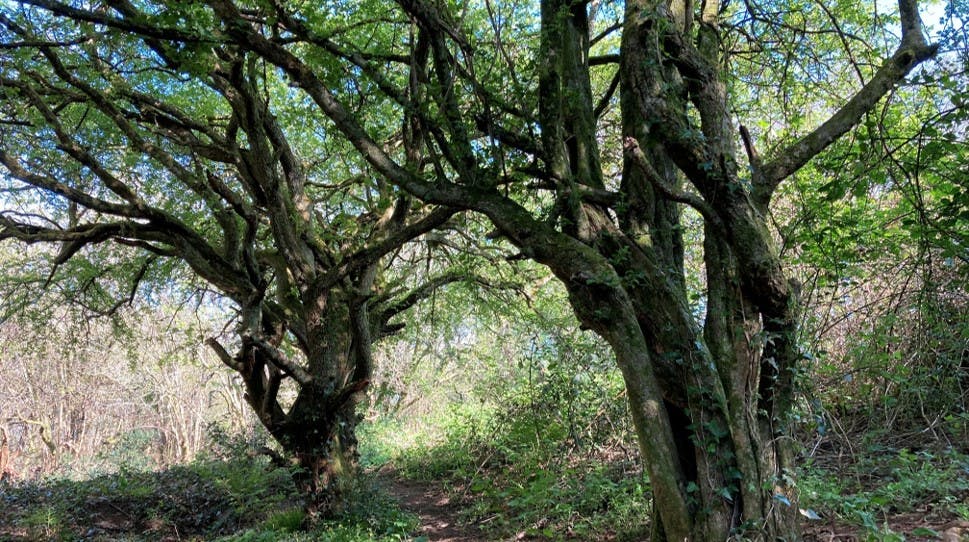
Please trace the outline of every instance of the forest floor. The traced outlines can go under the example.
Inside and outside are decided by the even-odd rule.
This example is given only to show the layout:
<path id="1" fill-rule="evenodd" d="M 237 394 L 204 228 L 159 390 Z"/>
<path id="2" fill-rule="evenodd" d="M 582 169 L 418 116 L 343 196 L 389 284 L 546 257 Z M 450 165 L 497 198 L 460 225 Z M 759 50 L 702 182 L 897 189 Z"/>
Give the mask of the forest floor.
<path id="1" fill-rule="evenodd" d="M 413 535 L 426 538 L 427 542 L 487 542 L 495 539 L 485 535 L 474 525 L 469 525 L 461 513 L 462 506 L 438 482 L 411 480 L 399 477 L 393 469 L 384 468 L 379 475 L 382 485 L 393 498 L 397 499 L 402 509 L 418 515 L 420 519 L 420 529 Z M 969 542 L 969 521 L 947 518 L 923 512 L 885 516 L 884 523 L 887 533 L 892 533 L 895 537 L 885 537 L 884 540 L 917 541 Z M 808 542 L 861 542 L 878 538 L 854 525 L 836 520 L 805 520 L 802 525 L 804 540 Z M 542 540 L 522 534 L 506 540 Z M 603 540 L 614 539 L 610 533 L 604 536 Z"/>
<path id="2" fill-rule="evenodd" d="M 292 496 L 286 497 L 287 477 L 265 473 L 263 468 L 228 466 L 224 469 L 177 468 L 147 473 L 124 473 L 75 482 L 53 480 L 10 484 L 0 483 L 0 542 L 17 541 L 75 540 L 110 541 L 186 540 L 253 541 L 276 540 L 306 541 L 333 540 L 365 541 L 372 540 L 406 540 L 425 542 L 471 542 L 537 540 L 640 540 L 640 536 L 598 530 L 579 537 L 562 531 L 543 535 L 509 524 L 500 529 L 471 520 L 468 512 L 478 504 L 475 495 L 445 482 L 409 479 L 391 465 L 378 469 L 373 480 L 371 514 L 355 524 L 335 524 L 317 532 L 301 534 L 296 530 L 300 514 L 287 514 L 286 509 L 293 510 Z M 942 495 L 904 512 L 885 505 L 867 529 L 824 512 L 825 519 L 804 521 L 804 540 L 812 542 L 915 541 L 969 542 L 969 522 L 937 504 L 940 498 L 969 504 L 969 494 L 960 492 Z M 895 493 L 899 500 L 912 496 L 912 491 Z M 358 534 L 334 536 L 334 528 Z M 257 485 L 239 486 L 261 475 Z M 858 499 L 854 494 L 842 494 L 840 500 Z M 393 517 L 385 517 L 398 507 L 402 510 Z"/>
<path id="3" fill-rule="evenodd" d="M 802 525 L 802 534 L 805 542 L 860 542 L 881 540 L 888 541 L 926 541 L 959 542 L 969 541 L 969 522 L 955 519 L 932 518 L 920 513 L 898 514 L 885 517 L 882 536 L 862 529 L 858 526 L 835 520 L 805 521 Z"/>
<path id="4" fill-rule="evenodd" d="M 386 465 L 376 472 L 380 485 L 397 502 L 403 510 L 417 515 L 420 520 L 420 528 L 414 535 L 419 540 L 430 542 L 485 542 L 497 540 L 545 540 L 541 537 L 527 536 L 523 532 L 516 535 L 498 537 L 484 533 L 477 525 L 469 524 L 463 509 L 472 503 L 448 491 L 443 482 L 411 479 L 404 477 L 392 466 Z M 815 520 L 805 519 L 801 525 L 805 542 L 860 542 L 870 540 L 877 540 L 889 542 L 906 541 L 969 542 L 969 522 L 927 507 L 920 512 L 886 514 L 881 518 L 884 536 L 880 537 L 856 525 L 835 518 Z M 601 533 L 599 540 L 615 540 L 615 533 Z"/>
<path id="5" fill-rule="evenodd" d="M 419 531 L 414 535 L 426 537 L 428 542 L 487 542 L 488 538 L 483 535 L 475 525 L 469 525 L 460 513 L 461 508 L 440 482 L 407 479 L 403 477 L 392 467 L 386 466 L 378 470 L 378 479 L 390 496 L 397 500 L 401 508 L 418 516 L 420 523 Z"/>

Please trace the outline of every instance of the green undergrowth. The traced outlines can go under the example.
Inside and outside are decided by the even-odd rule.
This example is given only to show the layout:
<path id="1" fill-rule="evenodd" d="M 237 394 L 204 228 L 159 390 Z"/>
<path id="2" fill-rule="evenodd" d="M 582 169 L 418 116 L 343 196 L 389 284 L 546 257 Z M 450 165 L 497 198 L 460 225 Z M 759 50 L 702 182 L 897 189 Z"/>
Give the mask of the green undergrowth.
<path id="1" fill-rule="evenodd" d="M 0 485 L 0 541 L 118 541 L 145 542 L 159 540 L 277 541 L 392 542 L 410 539 L 409 533 L 417 528 L 417 517 L 401 511 L 393 499 L 380 490 L 372 478 L 362 477 L 352 490 L 350 510 L 342 519 L 322 522 L 311 531 L 300 530 L 304 516 L 289 470 L 272 466 L 266 457 L 252 454 L 238 454 L 231 457 L 210 457 L 160 471 L 148 471 L 125 467 L 112 474 L 102 474 L 79 480 L 60 478 Z"/>
<path id="2" fill-rule="evenodd" d="M 858 526 L 871 540 L 905 540 L 904 534 L 893 531 L 895 518 L 916 514 L 924 527 L 917 527 L 912 534 L 930 539 L 939 537 L 930 525 L 944 525 L 953 520 L 969 521 L 969 456 L 949 448 L 936 452 L 927 450 L 913 451 L 906 448 L 897 449 L 875 446 L 871 446 L 856 455 L 853 461 L 837 465 L 811 460 L 802 467 L 799 485 L 801 489 L 801 506 L 825 519 L 837 519 Z"/>
<path id="3" fill-rule="evenodd" d="M 313 530 L 307 531 L 300 530 L 304 515 L 300 509 L 285 510 L 269 516 L 258 526 L 215 539 L 219 542 L 396 542 L 412 540 L 411 533 L 419 527 L 418 518 L 413 514 L 401 510 L 396 501 L 385 493 L 373 479 L 365 476 L 353 487 L 349 509 L 343 518 L 323 522 Z"/>
<path id="4" fill-rule="evenodd" d="M 642 540 L 648 535 L 649 484 L 636 460 L 635 448 L 625 422 L 625 402 L 620 381 L 609 374 L 594 379 L 588 374 L 549 378 L 540 384 L 512 389 L 494 401 L 457 403 L 418 423 L 383 421 L 369 427 L 363 456 L 374 461 L 389 460 L 400 475 L 413 479 L 441 482 L 460 507 L 462 520 L 477 525 L 488 539 L 526 538 L 548 540 Z"/>
<path id="5" fill-rule="evenodd" d="M 293 484 L 285 471 L 271 468 L 266 462 L 253 458 L 230 461 L 211 459 L 155 472 L 123 467 L 117 472 L 79 480 L 53 478 L 1 487 L 0 494 L 5 508 L 1 522 L 13 527 L 12 532 L 3 533 L 8 538 L 26 540 L 153 540 L 177 534 L 182 537 L 211 537 L 235 531 L 248 523 L 266 518 L 272 510 L 292 504 L 296 500 L 290 488 Z"/>
<path id="6" fill-rule="evenodd" d="M 381 420 L 365 429 L 363 453 L 374 467 L 389 461 L 401 477 L 441 483 L 459 506 L 462 520 L 480 527 L 487 539 L 590 540 L 643 540 L 649 535 L 650 487 L 637 462 L 636 447 L 623 420 L 621 387 L 608 384 L 594 394 L 557 395 L 545 387 L 509 391 L 499 402 L 455 404 L 421 421 Z M 940 539 L 945 526 L 955 521 L 969 521 L 969 455 L 933 440 L 917 451 L 873 444 L 863 435 L 856 438 L 857 447 L 850 461 L 828 454 L 802 460 L 798 472 L 802 511 L 806 533 L 817 525 L 839 524 L 860 539 L 886 541 Z M 543 402 L 536 400 L 543 396 L 555 399 Z"/>

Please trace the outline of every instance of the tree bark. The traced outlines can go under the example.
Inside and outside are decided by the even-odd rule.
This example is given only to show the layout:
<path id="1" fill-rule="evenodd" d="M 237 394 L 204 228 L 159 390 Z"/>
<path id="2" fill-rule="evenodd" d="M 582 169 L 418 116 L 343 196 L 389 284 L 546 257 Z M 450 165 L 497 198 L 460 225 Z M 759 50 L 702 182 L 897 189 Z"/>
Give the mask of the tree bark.
<path id="1" fill-rule="evenodd" d="M 319 519 L 337 517 L 345 512 L 349 490 L 357 474 L 358 460 L 356 429 L 359 419 L 354 407 L 355 403 L 349 402 L 332 413 L 325 411 L 329 406 L 328 398 L 324 397 L 319 403 L 319 415 L 287 426 L 281 441 L 285 447 L 296 459 L 294 480 L 306 499 L 304 508 L 306 515 L 305 521 L 309 526 Z"/>
<path id="2" fill-rule="evenodd" d="M 383 323 L 369 318 L 365 300 L 360 301 L 354 292 L 330 290 L 313 302 L 299 304 L 306 310 L 298 319 L 306 324 L 307 345 L 303 351 L 305 362 L 288 359 L 277 347 L 284 337 L 284 326 L 259 306 L 250 307 L 242 321 L 260 322 L 259 331 L 242 330 L 243 345 L 238 356 L 226 360 L 243 378 L 247 401 L 262 423 L 292 461 L 294 481 L 304 496 L 307 523 L 312 524 L 319 519 L 339 516 L 345 510 L 347 491 L 357 473 L 357 451 L 356 428 L 359 421 L 356 407 L 362 399 L 371 377 L 370 343 L 373 336 L 372 329 Z M 284 378 L 292 378 L 297 383 L 297 395 L 289 410 L 282 408 L 278 394 Z M 355 319 L 360 317 L 366 322 L 361 326 Z M 369 283 L 359 286 L 369 288 Z"/>

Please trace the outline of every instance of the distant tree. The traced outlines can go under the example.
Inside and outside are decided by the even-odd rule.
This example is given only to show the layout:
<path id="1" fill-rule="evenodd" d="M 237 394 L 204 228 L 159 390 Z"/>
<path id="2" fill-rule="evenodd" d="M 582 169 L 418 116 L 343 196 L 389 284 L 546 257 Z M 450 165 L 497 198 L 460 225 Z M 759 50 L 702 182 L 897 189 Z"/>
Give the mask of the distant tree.
<path id="1" fill-rule="evenodd" d="M 552 271 L 565 285 L 578 320 L 609 342 L 626 382 L 628 400 L 654 495 L 654 540 L 796 539 L 798 512 L 787 423 L 802 353 L 796 343 L 797 293 L 784 271 L 768 222 L 770 203 L 779 185 L 861 121 L 911 70 L 936 52 L 926 41 L 915 0 L 898 1 L 899 40 L 887 51 L 885 33 L 870 45 L 851 34 L 868 18 L 855 6 L 809 8 L 801 2 L 753 3 L 629 0 L 623 4 L 566 0 L 451 3 L 410 0 L 303 5 L 270 0 L 242 3 L 220 0 L 179 3 L 110 2 L 106 8 L 36 0 L 4 8 L 4 85 L 9 116 L 2 160 L 13 177 L 117 220 L 89 226 L 57 223 L 6 213 L 5 236 L 66 242 L 66 254 L 81 241 L 114 238 L 157 255 L 178 256 L 243 307 L 243 352 L 225 360 L 246 374 L 250 362 L 294 377 L 317 402 L 297 401 L 287 418 L 298 427 L 335 409 L 364 382 L 362 373 L 330 381 L 285 357 L 276 343 L 291 332 L 312 368 L 336 352 L 348 358 L 364 348 L 359 298 L 370 287 L 366 255 L 351 273 L 315 236 L 307 171 L 296 157 L 318 154 L 295 134 L 305 125 L 320 127 L 324 144 L 362 170 L 424 202 L 485 214 L 503 238 Z M 230 213 L 237 227 L 211 213 L 224 238 L 262 241 L 252 207 L 265 211 L 274 259 L 262 260 L 241 241 L 215 245 L 155 204 L 106 164 L 119 138 L 145 158 L 124 163 L 123 174 L 149 175 L 159 166 L 194 192 L 209 195 L 198 202 Z M 809 93 L 811 81 L 855 66 L 862 81 L 831 110 L 801 111 L 802 129 L 778 115 L 746 129 L 741 97 L 773 92 Z M 171 106 L 172 95 L 199 101 L 213 89 L 230 108 L 211 119 Z M 705 288 L 694 301 L 684 282 L 687 247 L 704 261 Z M 762 88 L 746 87 L 742 76 L 761 66 L 782 67 L 785 77 Z M 268 275 L 299 298 L 252 304 Z M 394 239 L 439 223 L 449 211 L 435 211 L 419 221 L 381 235 Z M 269 373 L 252 392 L 256 408 L 276 380 Z M 286 118 L 264 104 L 298 103 L 299 113 Z M 100 194 L 77 186 L 77 178 L 99 180 Z M 690 215 L 703 224 L 695 238 L 685 236 Z M 850 63 L 859 47 L 876 64 Z M 85 175 L 60 170 L 65 154 Z M 403 119 L 402 138 L 391 139 L 392 128 Z M 51 142 L 27 145 L 29 133 Z M 401 222 L 379 220 L 376 232 Z M 326 171 L 329 185 L 341 177 Z M 321 345 L 347 345 L 319 352 Z"/>
<path id="2" fill-rule="evenodd" d="M 76 306 L 47 307 L 47 299 L 37 299 L 34 306 L 0 322 L 0 373 L 4 382 L 0 389 L 0 432 L 9 432 L 11 449 L 19 455 L 15 469 L 24 475 L 81 474 L 125 464 L 150 467 L 162 467 L 191 460 L 211 442 L 205 430 L 212 418 L 240 433 L 255 421 L 241 404 L 236 408 L 224 399 L 242 398 L 237 386 L 226 384 L 232 378 L 228 372 L 213 379 L 212 368 L 200 354 L 202 327 L 220 329 L 220 315 L 199 323 L 188 310 L 179 314 L 169 305 L 121 310 L 111 318 L 90 319 L 87 312 Z M 57 298 L 48 292 L 51 302 Z"/>

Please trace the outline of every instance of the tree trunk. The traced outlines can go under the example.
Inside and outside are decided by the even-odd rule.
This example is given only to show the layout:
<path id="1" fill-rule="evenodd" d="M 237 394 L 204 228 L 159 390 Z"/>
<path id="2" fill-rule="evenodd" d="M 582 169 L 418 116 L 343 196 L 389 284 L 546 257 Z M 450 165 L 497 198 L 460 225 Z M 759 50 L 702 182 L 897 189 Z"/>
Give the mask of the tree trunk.
<path id="1" fill-rule="evenodd" d="M 563 232 L 595 249 L 594 253 L 565 249 L 536 251 L 536 259 L 548 264 L 566 283 L 573 307 L 583 324 L 601 334 L 612 346 L 623 374 L 645 466 L 654 490 L 654 540 L 722 541 L 735 536 L 761 540 L 797 539 L 796 497 L 791 489 L 790 455 L 783 423 L 792 398 L 785 370 L 793 364 L 791 301 L 764 222 L 743 198 L 729 195 L 744 193 L 737 177 L 722 86 L 714 79 L 692 103 L 701 113 L 704 132 L 721 138 L 708 146 L 724 158 L 719 178 L 689 178 L 708 200 L 723 201 L 723 207 L 705 212 L 706 322 L 699 322 L 691 308 L 685 285 L 681 213 L 683 174 L 699 164 L 685 164 L 673 130 L 688 117 L 689 102 L 684 81 L 662 48 L 669 27 L 663 2 L 628 1 L 622 48 L 621 91 L 623 136 L 634 153 L 627 153 L 622 182 L 626 205 L 617 211 L 618 225 L 601 206 L 573 198 L 561 206 Z M 574 74 L 588 74 L 588 41 L 575 38 L 588 30 L 582 5 L 550 1 L 542 4 L 542 50 L 547 60 L 539 81 L 544 146 L 549 157 L 549 172 L 574 194 L 576 184 L 596 190 L 602 186 L 594 131 L 584 127 L 593 121 L 593 106 L 586 79 Z M 698 43 L 713 56 L 717 55 L 716 32 L 706 27 L 698 33 Z M 776 316 L 786 317 L 766 329 L 760 322 Z M 770 284 L 749 285 L 766 277 Z"/>
<path id="2" fill-rule="evenodd" d="M 359 418 L 352 408 L 343 408 L 330 419 L 319 419 L 308 427 L 287 427 L 285 439 L 297 461 L 294 479 L 299 490 L 303 493 L 305 500 L 306 524 L 314 524 L 318 519 L 338 517 L 346 510 L 348 492 L 357 473 L 358 460 L 356 428 Z"/>
<path id="3" fill-rule="evenodd" d="M 286 457 L 277 457 L 277 463 L 293 468 L 293 479 L 299 492 L 303 495 L 307 526 L 314 524 L 317 520 L 338 517 L 346 510 L 348 492 L 357 475 L 359 455 L 357 447 L 356 428 L 361 418 L 356 409 L 367 383 L 363 381 L 330 393 L 313 385 L 305 385 L 300 389 L 296 402 L 287 414 L 277 418 L 266 418 L 262 421 L 273 437 L 283 448 Z"/>
<path id="4" fill-rule="evenodd" d="M 380 319 L 370 319 L 365 298 L 344 292 L 330 291 L 317 302 L 303 304 L 312 308 L 303 318 L 307 323 L 307 340 L 299 343 L 300 351 L 305 360 L 291 361 L 277 346 L 283 340 L 284 328 L 256 304 L 242 310 L 243 344 L 239 353 L 234 358 L 213 340 L 209 342 L 223 361 L 241 375 L 246 390 L 245 399 L 272 436 L 282 447 L 285 457 L 276 457 L 276 462 L 292 467 L 294 482 L 304 497 L 307 525 L 313 524 L 319 519 L 337 517 L 345 511 L 347 494 L 357 472 L 358 459 L 356 429 L 360 419 L 356 408 L 369 384 L 372 368 L 370 347 L 373 326 L 382 326 Z M 287 378 L 295 380 L 297 393 L 292 405 L 286 410 L 280 402 L 279 393 L 282 382 Z M 259 321 L 258 332 L 252 330 Z"/>

